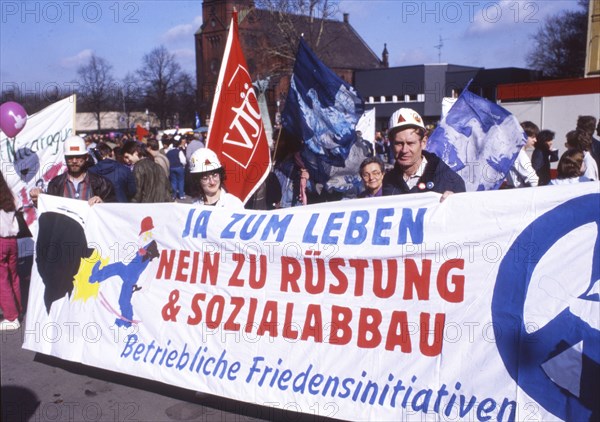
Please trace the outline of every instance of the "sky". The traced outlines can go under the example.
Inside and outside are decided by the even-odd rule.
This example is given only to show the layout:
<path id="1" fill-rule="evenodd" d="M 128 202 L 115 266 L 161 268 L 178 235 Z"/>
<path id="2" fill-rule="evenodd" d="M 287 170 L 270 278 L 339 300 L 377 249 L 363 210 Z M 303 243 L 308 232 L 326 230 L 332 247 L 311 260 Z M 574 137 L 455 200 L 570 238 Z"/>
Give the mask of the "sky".
<path id="1" fill-rule="evenodd" d="M 175 56 L 184 70 L 195 76 L 194 34 L 202 23 L 202 0 L 171 0 L 21 1 L 0 0 L 0 81 L 3 91 L 18 86 L 22 92 L 50 92 L 53 87 L 70 88 L 77 79 L 77 67 L 88 62 L 92 53 L 107 60 L 113 67 L 113 75 L 119 79 L 141 67 L 143 56 L 162 44 Z M 467 0 L 456 1 L 340 0 L 334 18 L 341 20 L 343 13 L 349 13 L 349 22 L 379 58 L 386 43 L 391 67 L 438 62 L 489 68 L 506 67 L 526 67 L 526 54 L 532 46 L 532 38 L 546 17 L 567 9 L 578 9 L 577 0 L 516 1 L 512 0 L 487 1 Z"/>

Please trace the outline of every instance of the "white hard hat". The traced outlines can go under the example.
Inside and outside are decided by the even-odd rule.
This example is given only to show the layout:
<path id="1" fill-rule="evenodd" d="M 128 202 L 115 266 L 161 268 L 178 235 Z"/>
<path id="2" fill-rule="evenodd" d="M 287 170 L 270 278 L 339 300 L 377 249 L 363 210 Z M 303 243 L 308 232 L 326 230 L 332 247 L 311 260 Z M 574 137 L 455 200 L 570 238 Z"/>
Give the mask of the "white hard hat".
<path id="1" fill-rule="evenodd" d="M 396 132 L 405 128 L 411 127 L 415 127 L 425 129 L 421 116 L 415 111 L 411 109 L 407 108 L 401 108 L 393 113 L 389 121 L 389 130 L 388 135 L 390 138 L 394 136 Z"/>
<path id="2" fill-rule="evenodd" d="M 222 166 L 215 152 L 207 148 L 200 148 L 193 153 L 190 160 L 190 173 L 201 173 L 213 171 L 220 169 Z"/>
<path id="3" fill-rule="evenodd" d="M 67 138 L 64 143 L 64 156 L 79 156 L 83 155 L 88 154 L 87 148 L 84 141 L 80 136 L 72 135 Z"/>

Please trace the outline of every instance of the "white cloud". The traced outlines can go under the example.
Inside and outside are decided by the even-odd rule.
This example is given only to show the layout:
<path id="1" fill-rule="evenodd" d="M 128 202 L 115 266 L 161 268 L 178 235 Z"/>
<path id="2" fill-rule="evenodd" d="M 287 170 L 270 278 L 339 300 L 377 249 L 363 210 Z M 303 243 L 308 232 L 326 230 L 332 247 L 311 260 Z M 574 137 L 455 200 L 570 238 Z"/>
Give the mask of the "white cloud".
<path id="1" fill-rule="evenodd" d="M 192 24 L 182 24 L 171 28 L 166 32 L 162 36 L 163 40 L 167 42 L 175 42 L 189 37 L 194 34 L 194 30 Z"/>
<path id="2" fill-rule="evenodd" d="M 85 49 L 73 56 L 67 57 L 60 60 L 61 67 L 69 68 L 74 68 L 86 63 L 93 54 L 93 49 Z"/>
<path id="3" fill-rule="evenodd" d="M 503 32 L 515 28 L 523 29 L 526 28 L 535 30 L 548 16 L 577 6 L 577 2 L 564 0 L 546 1 L 527 1 L 501 0 L 493 2 L 483 3 L 475 7 L 468 27 L 465 34 L 469 36 Z"/>
<path id="4" fill-rule="evenodd" d="M 518 23 L 524 19 L 520 16 L 523 11 L 523 7 L 527 7 L 535 9 L 538 7 L 536 3 L 532 2 L 525 5 L 521 3 L 510 0 L 502 0 L 498 2 L 490 2 L 485 4 L 481 7 L 477 7 L 473 11 L 472 19 L 469 24 L 466 30 L 466 35 L 480 35 L 507 30 L 507 28 Z M 528 11 L 527 15 L 531 16 L 531 11 Z"/>
<path id="5" fill-rule="evenodd" d="M 203 22 L 202 15 L 199 15 L 195 17 L 192 23 L 196 28 L 199 28 L 202 24 Z"/>
<path id="6" fill-rule="evenodd" d="M 181 41 L 189 41 L 193 35 L 199 28 L 202 23 L 202 16 L 196 16 L 191 23 L 177 25 L 171 28 L 165 32 L 162 36 L 163 41 L 169 43 L 173 43 Z"/>

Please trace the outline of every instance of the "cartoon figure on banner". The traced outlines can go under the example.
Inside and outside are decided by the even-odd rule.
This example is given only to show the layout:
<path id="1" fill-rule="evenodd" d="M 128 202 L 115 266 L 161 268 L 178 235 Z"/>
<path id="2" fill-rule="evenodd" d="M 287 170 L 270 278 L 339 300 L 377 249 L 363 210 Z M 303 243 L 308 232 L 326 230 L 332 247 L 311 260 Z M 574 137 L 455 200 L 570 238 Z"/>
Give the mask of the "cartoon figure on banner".
<path id="1" fill-rule="evenodd" d="M 96 262 L 89 278 L 89 283 L 101 283 L 114 276 L 120 277 L 122 281 L 122 285 L 118 301 L 120 309 L 120 313 L 113 309 L 105 297 L 100 292 L 101 302 L 105 308 L 117 316 L 115 324 L 120 327 L 129 327 L 134 323 L 141 322 L 133 319 L 134 314 L 133 310 L 132 299 L 134 293 L 142 289 L 137 283 L 141 275 L 151 261 L 159 256 L 157 242 L 152 239 L 152 231 L 154 227 L 152 218 L 148 216 L 142 220 L 139 236 L 142 243 L 148 242 L 141 248 L 137 252 L 134 258 L 127 265 L 122 262 L 117 262 L 107 265 L 103 265 L 101 261 Z"/>
<path id="2" fill-rule="evenodd" d="M 84 289 L 82 284 L 77 282 L 87 270 L 88 277 L 92 264 L 98 255 L 94 249 L 89 248 L 83 227 L 84 218 L 70 210 L 66 210 L 68 215 L 55 212 L 45 212 L 40 217 L 38 234 L 35 244 L 37 269 L 44 285 L 44 302 L 48 315 L 54 302 L 62 300 L 66 296 L 71 299 L 86 299 L 98 293 L 92 289 Z"/>
<path id="3" fill-rule="evenodd" d="M 600 420 L 600 402 L 597 395 L 600 390 L 600 212 L 600 194 L 590 194 L 573 199 L 556 207 L 531 223 L 517 238 L 500 264 L 492 301 L 492 315 L 498 351 L 509 374 L 528 395 L 561 420 Z M 577 243 L 584 245 L 584 253 L 566 257 L 560 248 L 552 248 L 559 243 L 570 245 Z M 544 303 L 543 310 L 530 304 Z"/>
<path id="4" fill-rule="evenodd" d="M 27 121 L 27 113 L 21 105 L 15 102 L 10 101 L 0 105 L 0 129 L 10 138 L 16 137 L 22 130 L 24 128 Z"/>

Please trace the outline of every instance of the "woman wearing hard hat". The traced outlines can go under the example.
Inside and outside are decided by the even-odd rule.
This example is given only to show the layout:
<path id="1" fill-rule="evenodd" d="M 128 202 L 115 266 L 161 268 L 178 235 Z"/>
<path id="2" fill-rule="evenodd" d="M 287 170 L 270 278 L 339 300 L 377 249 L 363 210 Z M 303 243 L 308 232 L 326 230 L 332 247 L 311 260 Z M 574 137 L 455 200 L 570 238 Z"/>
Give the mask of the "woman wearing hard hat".
<path id="1" fill-rule="evenodd" d="M 225 180 L 225 169 L 221 164 L 215 152 L 207 148 L 200 148 L 192 154 L 189 164 L 193 189 L 197 192 L 197 197 L 194 203 L 214 206 L 219 207 L 243 208 L 243 204 L 241 200 L 235 196 L 225 191 L 223 184 Z"/>

